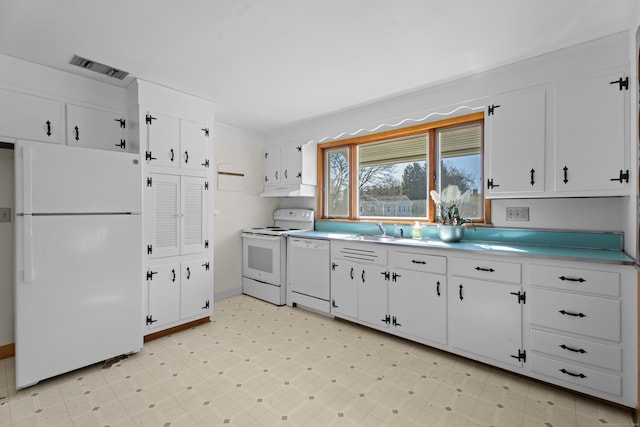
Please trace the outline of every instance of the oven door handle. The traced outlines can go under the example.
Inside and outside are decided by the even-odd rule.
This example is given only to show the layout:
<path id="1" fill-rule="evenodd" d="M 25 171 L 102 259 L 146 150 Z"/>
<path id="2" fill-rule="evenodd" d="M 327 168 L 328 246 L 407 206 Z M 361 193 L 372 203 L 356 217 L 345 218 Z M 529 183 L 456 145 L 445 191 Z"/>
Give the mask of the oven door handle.
<path id="1" fill-rule="evenodd" d="M 275 235 L 263 235 L 248 233 L 243 233 L 240 235 L 244 238 L 254 239 L 261 240 L 272 240 L 270 241 L 278 240 L 282 237 L 281 236 Z"/>

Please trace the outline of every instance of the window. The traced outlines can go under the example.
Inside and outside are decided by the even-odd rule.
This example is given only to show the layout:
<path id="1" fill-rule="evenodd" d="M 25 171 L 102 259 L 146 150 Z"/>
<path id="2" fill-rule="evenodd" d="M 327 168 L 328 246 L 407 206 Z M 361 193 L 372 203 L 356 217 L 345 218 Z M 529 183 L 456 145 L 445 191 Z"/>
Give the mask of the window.
<path id="1" fill-rule="evenodd" d="M 319 165 L 321 187 L 319 203 L 321 218 L 353 220 L 367 219 L 402 221 L 435 221 L 435 207 L 428 193 L 433 189 L 440 192 L 450 184 L 457 185 L 462 192 L 469 191 L 472 201 L 463 207 L 462 215 L 478 222 L 485 222 L 484 198 L 482 192 L 482 154 L 483 112 L 472 115 L 319 145 L 321 161 Z"/>

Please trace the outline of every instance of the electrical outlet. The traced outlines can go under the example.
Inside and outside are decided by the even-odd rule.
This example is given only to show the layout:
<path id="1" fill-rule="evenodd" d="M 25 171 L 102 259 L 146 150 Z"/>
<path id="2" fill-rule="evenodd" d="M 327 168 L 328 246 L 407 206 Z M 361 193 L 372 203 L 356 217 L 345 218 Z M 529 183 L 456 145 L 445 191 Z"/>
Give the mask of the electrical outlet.
<path id="1" fill-rule="evenodd" d="M 0 222 L 11 222 L 11 208 L 0 208 Z"/>
<path id="2" fill-rule="evenodd" d="M 506 221 L 529 221 L 529 207 L 506 207 Z"/>

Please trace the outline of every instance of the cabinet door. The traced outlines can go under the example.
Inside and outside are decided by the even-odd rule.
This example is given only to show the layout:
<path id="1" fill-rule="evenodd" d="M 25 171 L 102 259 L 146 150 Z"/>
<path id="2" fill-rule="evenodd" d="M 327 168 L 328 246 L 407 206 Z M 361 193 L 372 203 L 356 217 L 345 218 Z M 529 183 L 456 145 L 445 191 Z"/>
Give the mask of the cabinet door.
<path id="1" fill-rule="evenodd" d="M 175 175 L 151 174 L 147 179 L 144 196 L 144 210 L 145 243 L 147 247 L 147 254 L 152 258 L 180 255 L 181 235 L 182 231 L 180 224 L 180 177 Z"/>
<path id="2" fill-rule="evenodd" d="M 489 165 L 487 189 L 487 196 L 511 195 L 539 192 L 544 191 L 544 163 L 546 124 L 546 92 L 544 88 L 538 88 L 531 90 L 512 92 L 497 96 L 493 99 L 490 111 L 487 116 L 486 141 L 487 153 Z"/>
<path id="3" fill-rule="evenodd" d="M 447 323 L 446 318 L 447 313 L 446 276 L 432 274 L 409 270 L 396 270 L 396 279 L 389 282 L 389 312 L 396 321 L 394 326 L 399 331 L 442 344 L 446 344 Z"/>
<path id="4" fill-rule="evenodd" d="M 265 185 L 278 184 L 280 181 L 280 162 L 281 164 L 280 149 L 277 147 L 270 147 L 265 153 L 265 159 L 264 164 L 265 172 L 264 183 Z"/>
<path id="5" fill-rule="evenodd" d="M 625 157 L 625 117 L 628 92 L 615 82 L 626 77 L 623 72 L 615 71 L 568 80 L 559 83 L 555 90 L 555 191 L 560 192 L 581 191 L 596 195 L 626 195 L 629 186 L 625 181 L 619 182 L 620 172 L 629 169 Z"/>
<path id="6" fill-rule="evenodd" d="M 160 166 L 179 167 L 180 161 L 180 124 L 178 118 L 150 112 L 145 115 L 145 120 L 147 132 L 147 146 L 146 159 L 149 164 L 155 166 Z"/>
<path id="7" fill-rule="evenodd" d="M 302 159 L 301 146 L 297 145 L 286 145 L 281 148 L 281 163 L 280 167 L 281 173 L 281 182 L 284 184 L 300 183 L 302 179 Z"/>
<path id="8" fill-rule="evenodd" d="M 209 153 L 213 135 L 211 126 L 193 122 L 186 120 L 180 120 L 180 167 L 190 169 L 205 170 L 210 167 Z"/>
<path id="9" fill-rule="evenodd" d="M 455 348 L 512 365 L 521 366 L 521 362 L 517 359 L 518 353 L 522 348 L 522 323 L 521 306 L 516 295 L 511 294 L 521 291 L 521 287 L 517 285 L 511 285 L 454 277 L 455 281 L 450 289 L 448 300 L 449 315 L 448 319 L 449 335 L 449 344 Z"/>
<path id="10" fill-rule="evenodd" d="M 0 135 L 14 138 L 59 143 L 61 139 L 61 104 L 56 101 L 6 90 L 0 90 L 0 131 Z"/>
<path id="11" fill-rule="evenodd" d="M 208 184 L 205 178 L 197 177 L 181 176 L 181 207 L 180 216 L 181 220 L 180 247 L 180 254 L 186 255 L 205 251 L 206 241 L 206 192 L 208 192 Z"/>
<path id="12" fill-rule="evenodd" d="M 180 275 L 180 265 L 177 263 L 170 264 L 158 265 L 150 267 L 147 271 L 148 302 L 147 317 L 146 325 L 148 329 L 154 329 L 167 324 L 180 320 L 180 294 L 181 290 Z"/>
<path id="13" fill-rule="evenodd" d="M 117 113 L 90 108 L 75 105 L 67 104 L 66 110 L 67 114 L 67 144 L 71 146 L 78 146 L 113 151 L 126 151 L 125 129 L 126 123 L 124 114 Z"/>
<path id="14" fill-rule="evenodd" d="M 388 296 L 387 292 L 388 282 L 387 278 L 389 273 L 386 266 L 374 265 L 361 265 L 355 280 L 357 281 L 358 289 L 358 319 L 377 326 L 388 327 L 387 315 L 389 315 L 388 304 Z"/>
<path id="15" fill-rule="evenodd" d="M 213 301 L 212 295 L 213 289 L 213 275 L 212 266 L 210 260 L 206 259 L 202 259 L 182 263 L 182 274 L 181 287 L 180 310 L 181 318 L 184 319 L 200 315 L 206 315 L 210 314 Z"/>
<path id="16" fill-rule="evenodd" d="M 330 285 L 331 289 L 331 312 L 338 316 L 342 315 L 357 319 L 358 311 L 358 289 L 356 279 L 358 276 L 358 266 L 354 263 L 341 258 L 332 258 L 331 265 Z"/>

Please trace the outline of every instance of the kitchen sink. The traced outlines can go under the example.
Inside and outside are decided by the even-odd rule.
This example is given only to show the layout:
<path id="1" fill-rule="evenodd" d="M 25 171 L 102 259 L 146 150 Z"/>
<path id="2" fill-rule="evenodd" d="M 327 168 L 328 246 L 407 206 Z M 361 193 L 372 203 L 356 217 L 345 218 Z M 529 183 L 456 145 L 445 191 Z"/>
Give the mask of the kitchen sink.
<path id="1" fill-rule="evenodd" d="M 376 242 L 391 242 L 396 241 L 401 239 L 393 236 L 383 235 L 360 234 L 352 237 L 353 240 L 369 241 Z"/>

